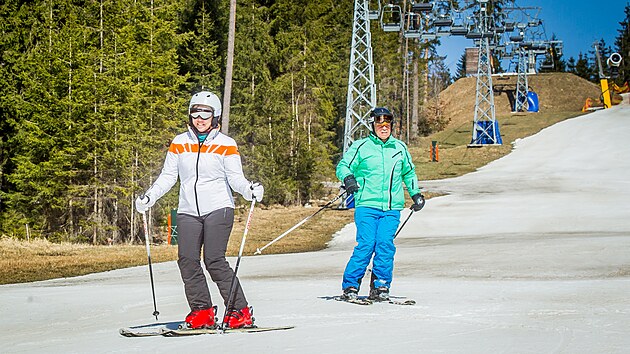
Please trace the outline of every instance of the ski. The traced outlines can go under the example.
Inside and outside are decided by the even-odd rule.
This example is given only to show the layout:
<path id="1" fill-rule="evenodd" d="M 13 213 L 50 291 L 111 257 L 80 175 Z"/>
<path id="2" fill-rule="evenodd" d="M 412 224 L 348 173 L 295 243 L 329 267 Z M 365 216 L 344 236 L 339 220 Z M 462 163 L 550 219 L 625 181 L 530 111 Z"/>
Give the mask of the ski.
<path id="1" fill-rule="evenodd" d="M 235 329 L 226 329 L 222 331 L 215 328 L 210 328 L 192 329 L 167 326 L 143 326 L 137 327 L 120 328 L 119 332 L 122 336 L 129 337 L 146 337 L 155 336 L 176 337 L 194 335 L 209 334 L 232 333 L 251 333 L 272 331 L 279 330 L 286 330 L 294 328 L 294 326 L 264 327 L 260 327 L 254 326 Z"/>
<path id="2" fill-rule="evenodd" d="M 119 333 L 123 336 L 130 337 L 138 337 L 157 336 L 161 335 L 162 331 L 166 330 L 177 329 L 184 325 L 184 322 L 180 321 L 175 321 L 173 322 L 167 322 L 148 324 L 122 328 L 119 329 Z"/>
<path id="3" fill-rule="evenodd" d="M 162 329 L 153 330 L 147 331 L 148 330 L 142 331 L 131 328 L 120 328 L 119 330 L 119 334 L 126 337 L 143 337 L 156 336 L 160 336 L 161 334 Z"/>
<path id="4" fill-rule="evenodd" d="M 250 327 L 246 327 L 234 329 L 227 329 L 223 330 L 210 328 L 192 329 L 163 330 L 161 335 L 167 337 L 176 337 L 185 336 L 206 334 L 237 333 L 252 333 L 273 331 L 280 330 L 286 330 L 294 328 L 294 326 L 266 327 L 261 327 L 254 326 Z"/>
<path id="5" fill-rule="evenodd" d="M 367 298 L 363 297 L 359 297 L 352 299 L 348 299 L 340 295 L 338 296 L 334 296 L 333 299 L 337 301 L 339 301 L 360 305 L 372 305 L 373 301 Z"/>
<path id="6" fill-rule="evenodd" d="M 399 300 L 391 299 L 387 301 L 382 301 L 382 303 L 387 303 L 397 305 L 409 306 L 417 304 L 416 303 L 416 301 L 411 299 Z"/>
<path id="7" fill-rule="evenodd" d="M 369 299 L 367 296 L 360 296 L 355 299 L 347 299 L 340 295 L 336 296 L 325 296 L 320 298 L 327 300 L 334 300 L 353 304 L 362 305 L 372 305 L 378 303 L 398 305 L 407 306 L 415 305 L 416 301 L 411 299 L 397 298 L 391 298 L 388 300 L 382 301 Z"/>

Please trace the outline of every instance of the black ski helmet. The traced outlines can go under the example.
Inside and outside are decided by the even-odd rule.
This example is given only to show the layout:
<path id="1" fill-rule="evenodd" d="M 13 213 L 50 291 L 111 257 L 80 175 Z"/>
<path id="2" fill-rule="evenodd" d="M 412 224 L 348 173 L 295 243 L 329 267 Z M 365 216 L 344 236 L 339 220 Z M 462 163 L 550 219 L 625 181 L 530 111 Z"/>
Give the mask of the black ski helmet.
<path id="1" fill-rule="evenodd" d="M 390 120 L 391 118 L 391 127 L 393 132 L 394 118 L 394 117 L 390 110 L 384 107 L 375 107 L 371 112 L 368 121 L 369 124 L 373 133 L 375 133 L 375 124 L 374 124 L 377 117 L 386 116 L 384 117 L 389 117 Z"/>

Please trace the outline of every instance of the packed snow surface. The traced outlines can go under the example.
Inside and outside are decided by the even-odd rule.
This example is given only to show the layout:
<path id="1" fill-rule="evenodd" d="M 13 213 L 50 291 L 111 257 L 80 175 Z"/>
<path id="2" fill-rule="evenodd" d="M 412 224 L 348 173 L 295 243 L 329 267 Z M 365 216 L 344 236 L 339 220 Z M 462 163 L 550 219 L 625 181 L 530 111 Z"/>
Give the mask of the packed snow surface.
<path id="1" fill-rule="evenodd" d="M 340 294 L 341 275 L 354 245 L 354 224 L 346 225 L 324 251 L 300 254 L 245 256 L 238 272 L 259 326 L 295 325 L 293 330 L 250 334 L 206 335 L 181 338 L 128 338 L 118 335 L 118 328 L 155 322 L 148 267 L 143 266 L 78 277 L 30 283 L 0 286 L 0 353 L 10 353 L 360 353 L 624 353 L 630 346 L 630 106 L 622 105 L 558 123 L 533 136 L 516 141 L 513 153 L 463 177 L 421 183 L 424 190 L 445 192 L 445 196 L 428 200 L 425 209 L 413 215 L 398 237 L 392 295 L 416 299 L 416 306 L 386 305 L 359 306 L 320 298 Z M 160 322 L 182 320 L 188 311 L 176 262 L 153 264 Z M 215 286 L 210 285 L 214 301 L 220 299 Z M 537 119 L 534 113 L 521 119 Z"/>

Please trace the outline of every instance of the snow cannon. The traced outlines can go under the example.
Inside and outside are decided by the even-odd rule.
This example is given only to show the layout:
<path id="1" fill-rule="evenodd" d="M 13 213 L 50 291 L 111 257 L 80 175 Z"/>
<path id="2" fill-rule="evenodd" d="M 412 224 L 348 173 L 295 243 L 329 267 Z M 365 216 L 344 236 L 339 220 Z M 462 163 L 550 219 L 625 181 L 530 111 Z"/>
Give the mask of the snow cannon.
<path id="1" fill-rule="evenodd" d="M 610 55 L 606 62 L 608 67 L 610 68 L 610 75 L 612 79 L 616 79 L 618 77 L 619 73 L 619 67 L 621 64 L 622 60 L 622 56 L 618 53 L 615 52 Z"/>
<path id="2" fill-rule="evenodd" d="M 619 67 L 621 64 L 622 60 L 622 56 L 618 53 L 615 52 L 614 54 L 613 52 L 607 60 L 607 64 L 610 68 L 615 67 Z"/>

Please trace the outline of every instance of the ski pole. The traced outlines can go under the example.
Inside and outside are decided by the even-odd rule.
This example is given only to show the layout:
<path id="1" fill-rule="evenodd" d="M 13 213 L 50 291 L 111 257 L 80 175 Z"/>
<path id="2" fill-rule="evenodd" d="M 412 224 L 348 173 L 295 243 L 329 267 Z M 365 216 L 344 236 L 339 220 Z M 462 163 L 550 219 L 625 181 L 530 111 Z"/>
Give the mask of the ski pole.
<path id="1" fill-rule="evenodd" d="M 248 216 L 246 223 L 244 232 L 239 251 L 234 271 L 231 282 L 230 289 L 228 297 L 226 304 L 225 311 L 221 325 L 219 329 L 222 332 L 225 328 L 226 324 L 225 319 L 232 304 L 232 299 L 236 284 L 237 274 L 242 256 L 246 239 L 250 225 L 253 214 L 254 208 L 257 198 L 253 197 Z"/>
<path id="2" fill-rule="evenodd" d="M 284 237 L 297 228 L 326 208 L 328 207 L 337 200 L 343 196 L 346 192 L 345 191 L 339 195 L 311 215 L 307 217 L 273 240 L 261 248 L 258 248 L 254 254 L 257 255 L 262 253 L 262 251 L 268 247 Z"/>
<path id="3" fill-rule="evenodd" d="M 412 208 L 410 208 L 411 212 L 410 213 L 405 220 L 401 226 L 399 227 L 394 236 L 394 240 L 396 238 L 407 222 L 416 210 Z M 419 211 L 424 207 L 425 203 L 425 199 L 423 197 L 421 202 L 420 207 L 417 211 Z"/>
<path id="4" fill-rule="evenodd" d="M 394 240 L 396 238 L 407 222 L 413 214 L 415 212 L 412 208 L 411 211 L 401 226 L 399 227 L 394 236 Z"/>
<path id="5" fill-rule="evenodd" d="M 151 258 L 149 240 L 149 236 L 148 225 L 147 221 L 146 212 L 142 213 L 143 218 L 143 222 L 145 237 L 145 241 L 148 258 L 148 264 L 153 298 L 154 310 L 153 314 L 158 321 L 159 310 L 157 310 L 155 292 L 153 276 Z"/>

